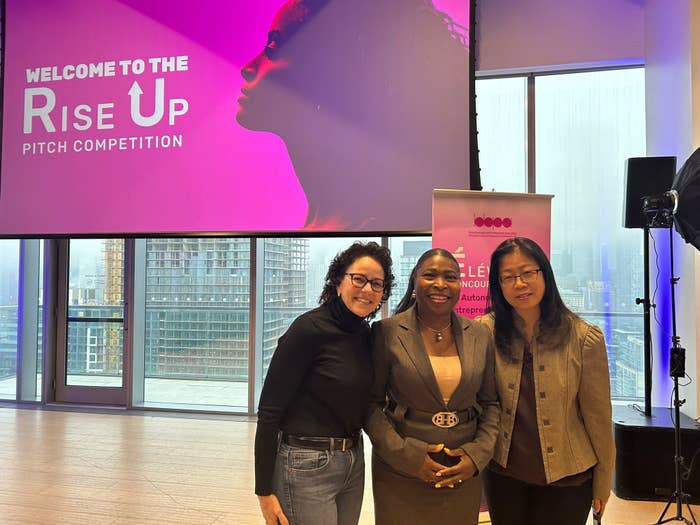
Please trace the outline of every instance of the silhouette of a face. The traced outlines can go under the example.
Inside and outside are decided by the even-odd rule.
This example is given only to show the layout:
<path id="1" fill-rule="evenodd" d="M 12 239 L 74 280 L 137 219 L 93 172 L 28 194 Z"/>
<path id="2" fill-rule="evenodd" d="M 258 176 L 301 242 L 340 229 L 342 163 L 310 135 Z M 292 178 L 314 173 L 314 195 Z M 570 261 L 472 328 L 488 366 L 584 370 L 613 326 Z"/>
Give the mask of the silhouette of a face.
<path id="1" fill-rule="evenodd" d="M 377 217 L 384 217 L 387 227 L 411 230 L 429 228 L 431 190 L 435 187 L 465 187 L 469 171 L 468 128 L 469 103 L 468 60 L 466 49 L 454 39 L 445 20 L 424 0 L 286 0 L 277 12 L 269 30 L 266 46 L 241 69 L 243 80 L 236 121 L 247 130 L 270 132 L 282 138 L 309 204 L 307 223 L 312 229 L 333 229 L 378 227 Z M 380 188 L 361 203 L 347 199 L 348 189 L 369 184 Z M 385 196 L 399 185 L 402 189 L 402 206 L 386 206 Z"/>
<path id="2" fill-rule="evenodd" d="M 239 108 L 236 119 L 244 127 L 250 130 L 280 132 L 285 123 L 302 117 L 300 110 L 304 103 L 299 94 L 299 60 L 295 60 L 293 46 L 289 42 L 307 19 L 309 11 L 302 0 L 288 0 L 280 8 L 276 14 L 269 30 L 266 44 L 260 53 L 243 66 L 241 73 L 245 81 L 241 89 L 242 95 L 238 100 Z"/>

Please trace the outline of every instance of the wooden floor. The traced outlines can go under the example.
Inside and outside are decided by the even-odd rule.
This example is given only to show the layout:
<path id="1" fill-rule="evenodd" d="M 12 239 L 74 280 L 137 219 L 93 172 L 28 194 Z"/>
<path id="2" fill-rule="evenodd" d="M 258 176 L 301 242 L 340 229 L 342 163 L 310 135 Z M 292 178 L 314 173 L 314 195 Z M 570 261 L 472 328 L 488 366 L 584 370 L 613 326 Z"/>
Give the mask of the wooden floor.
<path id="1" fill-rule="evenodd" d="M 198 418 L 148 413 L 108 413 L 6 408 L 0 408 L 0 523 L 4 525 L 154 525 L 158 524 L 215 525 L 263 524 L 253 492 L 253 455 L 254 423 L 244 418 L 203 416 Z M 608 525 L 656 523 L 664 503 L 624 501 L 612 496 L 604 521 Z M 360 524 L 373 524 L 372 501 L 368 483 Z M 700 519 L 700 508 L 693 506 L 693 510 Z"/>

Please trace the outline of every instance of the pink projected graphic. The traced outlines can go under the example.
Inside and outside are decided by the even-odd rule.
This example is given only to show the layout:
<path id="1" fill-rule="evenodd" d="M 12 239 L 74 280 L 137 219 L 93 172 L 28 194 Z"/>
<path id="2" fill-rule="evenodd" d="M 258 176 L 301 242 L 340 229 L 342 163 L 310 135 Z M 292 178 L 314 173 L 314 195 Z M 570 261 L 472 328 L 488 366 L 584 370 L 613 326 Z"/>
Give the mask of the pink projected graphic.
<path id="1" fill-rule="evenodd" d="M 209 0 L 198 3 L 157 0 L 7 0 L 2 159 L 0 182 L 0 236 L 12 235 L 300 231 L 429 231 L 433 187 L 466 188 L 468 184 L 468 55 L 465 43 L 469 2 L 408 0 L 256 0 Z"/>

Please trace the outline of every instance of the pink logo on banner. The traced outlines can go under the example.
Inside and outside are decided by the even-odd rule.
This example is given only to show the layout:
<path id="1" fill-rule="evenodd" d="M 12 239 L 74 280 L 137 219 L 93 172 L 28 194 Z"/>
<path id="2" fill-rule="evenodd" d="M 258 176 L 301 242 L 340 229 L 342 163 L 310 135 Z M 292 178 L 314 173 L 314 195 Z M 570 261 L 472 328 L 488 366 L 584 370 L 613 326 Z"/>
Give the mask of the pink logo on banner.
<path id="1" fill-rule="evenodd" d="M 549 255 L 551 220 L 551 196 L 543 195 L 451 190 L 434 190 L 433 195 L 433 246 L 448 249 L 456 258 L 460 266 L 462 286 L 460 299 L 454 310 L 459 314 L 471 318 L 484 313 L 487 300 L 490 257 L 494 249 L 505 239 L 518 236 L 533 238 Z"/>
<path id="2" fill-rule="evenodd" d="M 489 228 L 493 227 L 498 228 L 510 228 L 512 225 L 512 219 L 508 217 L 503 218 L 499 217 L 494 218 L 478 216 L 474 218 L 474 225 L 479 228 L 484 227 Z"/>

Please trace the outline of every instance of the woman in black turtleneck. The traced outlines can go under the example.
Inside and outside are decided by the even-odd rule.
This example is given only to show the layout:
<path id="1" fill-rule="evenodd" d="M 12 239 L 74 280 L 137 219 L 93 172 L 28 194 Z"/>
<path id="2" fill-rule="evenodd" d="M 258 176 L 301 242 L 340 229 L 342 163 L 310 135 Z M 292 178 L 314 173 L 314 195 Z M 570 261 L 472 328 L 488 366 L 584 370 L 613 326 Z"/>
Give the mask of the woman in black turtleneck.
<path id="1" fill-rule="evenodd" d="M 356 524 L 359 518 L 364 488 L 364 459 L 360 431 L 367 413 L 372 376 L 372 361 L 370 353 L 370 330 L 366 319 L 374 316 L 383 301 L 388 300 L 394 280 L 389 250 L 373 242 L 356 243 L 335 257 L 329 268 L 320 300 L 321 306 L 300 316 L 280 339 L 270 364 L 259 403 L 255 448 L 256 492 L 266 524 Z"/>

